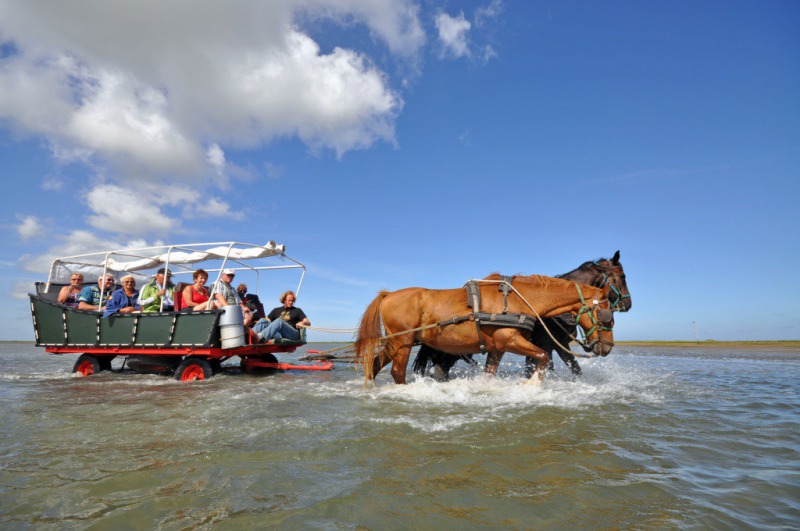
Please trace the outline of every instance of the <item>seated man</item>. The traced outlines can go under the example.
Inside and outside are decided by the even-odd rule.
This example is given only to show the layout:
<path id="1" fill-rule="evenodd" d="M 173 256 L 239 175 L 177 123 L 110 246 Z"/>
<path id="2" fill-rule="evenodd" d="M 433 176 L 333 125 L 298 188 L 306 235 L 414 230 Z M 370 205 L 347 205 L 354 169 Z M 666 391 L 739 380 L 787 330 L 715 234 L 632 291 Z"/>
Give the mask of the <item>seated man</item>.
<path id="1" fill-rule="evenodd" d="M 137 303 L 139 297 L 139 293 L 135 286 L 136 283 L 133 275 L 125 275 L 121 280 L 123 287 L 113 292 L 111 300 L 108 303 L 104 312 L 103 317 L 107 317 L 113 314 L 125 314 L 137 312 L 142 309 Z"/>
<path id="2" fill-rule="evenodd" d="M 253 327 L 253 331 L 256 332 L 260 340 L 267 341 L 277 339 L 288 339 L 294 341 L 299 341 L 301 336 L 298 328 L 309 327 L 310 323 L 303 311 L 299 308 L 293 307 L 296 299 L 294 292 L 287 291 L 281 295 L 280 300 L 284 305 L 272 310 L 266 318 L 258 321 Z"/>
<path id="3" fill-rule="evenodd" d="M 248 289 L 247 284 L 242 283 L 237 286 L 237 292 L 244 305 L 250 309 L 253 315 L 253 319 L 257 320 L 265 316 L 265 312 L 258 296 L 254 294 L 247 293 Z"/>
<path id="4" fill-rule="evenodd" d="M 141 306 L 143 313 L 157 312 L 162 310 L 161 302 L 163 297 L 163 311 L 172 311 L 174 307 L 173 294 L 175 286 L 171 281 L 172 274 L 164 268 L 160 268 L 153 280 L 144 286 L 140 292 L 138 301 L 138 305 Z M 166 285 L 165 282 L 165 274 L 166 276 Z"/>
<path id="5" fill-rule="evenodd" d="M 87 286 L 82 289 L 78 297 L 78 309 L 88 311 L 101 311 L 111 296 L 115 285 L 115 278 L 110 274 L 98 277 L 98 286 Z M 102 298 L 106 299 L 101 303 L 100 299 L 101 295 L 101 290 L 104 294 Z"/>
<path id="6" fill-rule="evenodd" d="M 82 274 L 78 273 L 72 273 L 71 276 L 69 285 L 65 286 L 61 289 L 57 298 L 58 303 L 71 308 L 78 308 L 78 298 L 82 290 L 81 286 L 84 278 Z"/>
<path id="7" fill-rule="evenodd" d="M 244 326 L 249 326 L 253 319 L 253 312 L 243 302 L 238 293 L 231 285 L 235 275 L 235 271 L 231 269 L 224 269 L 221 274 L 219 281 L 215 283 L 211 293 L 214 300 L 218 308 L 222 308 L 231 305 L 238 305 L 242 307 Z"/>

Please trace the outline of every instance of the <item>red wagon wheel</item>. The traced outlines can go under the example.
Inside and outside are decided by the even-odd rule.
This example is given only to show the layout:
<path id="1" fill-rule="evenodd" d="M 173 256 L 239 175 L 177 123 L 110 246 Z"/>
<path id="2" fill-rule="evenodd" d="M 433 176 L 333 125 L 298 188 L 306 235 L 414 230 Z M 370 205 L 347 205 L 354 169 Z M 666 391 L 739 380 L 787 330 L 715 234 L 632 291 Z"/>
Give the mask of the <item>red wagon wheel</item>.
<path id="1" fill-rule="evenodd" d="M 175 378 L 180 381 L 185 381 L 204 380 L 211 377 L 213 373 L 211 365 L 208 361 L 201 358 L 193 357 L 188 357 L 181 362 L 176 371 Z"/>
<path id="2" fill-rule="evenodd" d="M 97 357 L 87 354 L 83 354 L 77 360 L 73 368 L 73 373 L 79 374 L 84 377 L 98 373 L 102 370 L 100 362 Z"/>

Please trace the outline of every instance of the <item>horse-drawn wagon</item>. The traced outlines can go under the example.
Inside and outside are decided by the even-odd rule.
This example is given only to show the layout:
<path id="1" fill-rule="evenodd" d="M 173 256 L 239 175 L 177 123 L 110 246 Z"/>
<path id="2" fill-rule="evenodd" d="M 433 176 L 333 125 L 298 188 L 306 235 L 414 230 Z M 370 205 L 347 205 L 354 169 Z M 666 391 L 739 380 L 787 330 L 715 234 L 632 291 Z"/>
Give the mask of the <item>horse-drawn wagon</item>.
<path id="1" fill-rule="evenodd" d="M 72 274 L 81 274 L 89 285 L 111 273 L 117 281 L 122 275 L 131 275 L 142 283 L 148 282 L 157 269 L 164 268 L 176 278 L 190 279 L 195 269 L 201 265 L 212 277 L 227 269 L 246 275 L 259 290 L 263 274 L 300 273 L 295 292 L 299 293 L 307 269 L 303 264 L 285 254 L 285 247 L 274 242 L 258 245 L 235 242 L 217 242 L 124 249 L 58 258 L 52 264 L 47 282 L 36 282 L 36 293 L 29 294 L 36 344 L 51 354 L 79 354 L 72 372 L 85 376 L 110 369 L 115 358 L 122 355 L 129 367 L 146 372 L 171 373 L 180 381 L 207 379 L 220 369 L 223 362 L 238 355 L 242 369 L 250 372 L 259 368 L 329 370 L 333 364 L 292 365 L 278 362 L 276 354 L 293 352 L 306 342 L 303 334 L 299 341 L 279 340 L 268 344 L 256 342 L 244 327 L 241 307 L 235 305 L 216 309 L 190 312 L 162 311 L 147 313 L 114 314 L 106 317 L 100 311 L 89 311 L 57 304 L 58 293 Z M 100 284 L 100 301 L 115 287 Z M 180 300 L 180 289 L 175 289 L 176 307 Z"/>

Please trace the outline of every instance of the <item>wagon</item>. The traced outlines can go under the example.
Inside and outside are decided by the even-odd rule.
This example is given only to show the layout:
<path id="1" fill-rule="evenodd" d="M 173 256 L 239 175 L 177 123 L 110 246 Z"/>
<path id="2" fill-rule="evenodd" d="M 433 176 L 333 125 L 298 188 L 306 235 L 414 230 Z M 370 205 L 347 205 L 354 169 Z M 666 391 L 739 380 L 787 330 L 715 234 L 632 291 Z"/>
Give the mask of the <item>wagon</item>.
<path id="1" fill-rule="evenodd" d="M 292 353 L 305 343 L 305 333 L 299 341 L 279 340 L 267 344 L 258 342 L 244 327 L 241 306 L 227 306 L 220 309 L 193 312 L 161 311 L 150 313 L 114 314 L 104 318 L 100 311 L 87 311 L 58 304 L 58 293 L 74 272 L 82 274 L 86 285 L 93 285 L 98 278 L 110 273 L 118 280 L 123 275 L 133 275 L 140 287 L 149 282 L 159 267 L 168 269 L 176 282 L 176 295 L 182 285 L 181 278 L 190 284 L 193 271 L 201 267 L 218 280 L 223 269 L 232 269 L 259 290 L 264 276 L 284 278 L 289 273 L 299 274 L 295 290 L 298 295 L 307 269 L 303 264 L 285 254 L 285 246 L 270 242 L 260 245 L 237 242 L 214 242 L 122 249 L 58 258 L 53 261 L 47 282 L 37 282 L 35 293 L 29 294 L 36 345 L 55 355 L 78 354 L 72 372 L 85 377 L 111 368 L 115 357 L 124 357 L 123 365 L 140 372 L 172 374 L 180 381 L 207 379 L 222 369 L 222 362 L 238 356 L 243 371 L 254 372 L 260 369 L 287 369 L 330 370 L 332 363 L 297 365 L 278 362 L 276 354 Z M 105 301 L 106 294 L 104 286 L 99 297 Z M 287 284 L 272 284 L 286 289 Z M 176 296 L 176 308 L 180 298 Z"/>

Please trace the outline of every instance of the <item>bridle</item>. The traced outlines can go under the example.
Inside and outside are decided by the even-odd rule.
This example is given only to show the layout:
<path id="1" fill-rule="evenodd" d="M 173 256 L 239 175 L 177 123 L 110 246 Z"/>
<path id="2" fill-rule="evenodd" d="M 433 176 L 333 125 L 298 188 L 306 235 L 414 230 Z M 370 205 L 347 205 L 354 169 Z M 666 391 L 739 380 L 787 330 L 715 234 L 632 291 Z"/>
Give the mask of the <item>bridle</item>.
<path id="1" fill-rule="evenodd" d="M 615 298 L 612 300 L 609 293 L 610 311 L 627 311 L 622 309 L 622 303 L 625 298 L 629 298 L 631 297 L 630 293 L 622 294 L 618 287 L 612 282 L 612 273 L 616 266 L 606 266 L 602 265 L 596 261 L 592 263 L 600 269 L 603 280 L 601 286 L 605 286 L 608 285 L 610 292 L 614 294 Z"/>
<path id="2" fill-rule="evenodd" d="M 582 326 L 577 326 L 578 329 L 584 337 L 582 341 L 572 337 L 588 352 L 592 351 L 597 344 L 613 346 L 613 342 L 605 342 L 602 337 L 598 332 L 598 339 L 590 342 L 589 339 L 594 332 L 606 331 L 613 332 L 613 326 L 614 322 L 612 309 L 602 308 L 597 300 L 593 300 L 592 306 L 587 305 L 579 283 L 574 283 L 581 301 L 581 307 L 575 316 L 575 324 L 579 325 L 580 318 L 582 314 L 587 314 L 590 318 L 593 325 L 588 331 L 584 331 Z"/>

